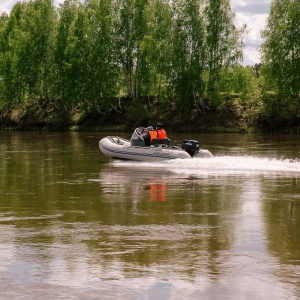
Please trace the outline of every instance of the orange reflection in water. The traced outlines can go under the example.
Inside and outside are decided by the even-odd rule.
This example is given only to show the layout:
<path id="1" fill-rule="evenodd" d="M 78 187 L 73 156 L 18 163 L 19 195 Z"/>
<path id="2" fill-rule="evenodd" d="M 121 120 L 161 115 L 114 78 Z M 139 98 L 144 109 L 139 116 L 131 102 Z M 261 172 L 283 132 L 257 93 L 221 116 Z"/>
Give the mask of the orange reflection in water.
<path id="1" fill-rule="evenodd" d="M 149 201 L 153 201 L 165 202 L 166 200 L 166 192 L 167 186 L 166 182 L 159 181 L 157 180 L 152 179 L 150 180 L 149 193 Z"/>

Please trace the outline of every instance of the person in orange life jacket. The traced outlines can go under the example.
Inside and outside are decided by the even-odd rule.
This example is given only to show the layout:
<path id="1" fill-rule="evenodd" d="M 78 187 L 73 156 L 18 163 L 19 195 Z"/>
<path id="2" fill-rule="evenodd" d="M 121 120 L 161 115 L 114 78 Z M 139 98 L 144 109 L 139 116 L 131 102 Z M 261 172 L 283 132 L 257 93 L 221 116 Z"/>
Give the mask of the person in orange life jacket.
<path id="1" fill-rule="evenodd" d="M 157 123 L 156 127 L 157 137 L 159 139 L 166 139 L 167 137 L 167 135 L 164 129 L 163 130 L 162 125 L 161 123 Z"/>
<path id="2" fill-rule="evenodd" d="M 149 144 L 151 144 L 151 141 L 156 138 L 157 138 L 157 133 L 152 126 L 150 126 L 146 129 L 148 129 L 149 135 Z"/>

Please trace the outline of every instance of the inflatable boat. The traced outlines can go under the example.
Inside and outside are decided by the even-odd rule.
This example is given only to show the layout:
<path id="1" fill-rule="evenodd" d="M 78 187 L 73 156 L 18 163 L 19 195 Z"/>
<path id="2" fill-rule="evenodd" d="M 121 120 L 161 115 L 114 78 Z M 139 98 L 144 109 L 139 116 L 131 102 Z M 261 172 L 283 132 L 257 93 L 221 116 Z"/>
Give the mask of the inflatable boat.
<path id="1" fill-rule="evenodd" d="M 172 146 L 170 139 L 153 139 L 148 146 L 146 136 L 148 133 L 147 128 L 141 127 L 137 127 L 134 131 L 130 140 L 125 139 L 118 136 L 108 136 L 99 140 L 99 147 L 103 154 L 111 158 L 128 160 L 143 161 L 158 161 L 174 159 L 179 159 L 177 158 L 185 159 L 195 157 L 211 157 L 213 156 L 209 150 L 205 149 L 200 149 L 199 142 L 195 140 L 184 140 L 180 146 Z"/>

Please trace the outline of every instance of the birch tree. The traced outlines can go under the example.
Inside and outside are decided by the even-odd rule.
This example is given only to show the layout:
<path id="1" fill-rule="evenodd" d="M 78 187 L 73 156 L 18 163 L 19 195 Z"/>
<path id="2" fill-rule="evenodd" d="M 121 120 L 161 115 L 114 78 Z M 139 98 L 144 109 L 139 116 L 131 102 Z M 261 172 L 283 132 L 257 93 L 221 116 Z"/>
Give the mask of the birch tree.
<path id="1" fill-rule="evenodd" d="M 265 30 L 262 33 L 264 40 L 261 50 L 262 50 L 262 61 L 264 66 L 265 74 L 269 84 L 281 95 L 291 97 L 299 101 L 300 83 L 300 1 L 282 0 L 274 0 L 271 5 L 270 12 Z"/>
<path id="2" fill-rule="evenodd" d="M 239 63 L 242 59 L 242 55 L 243 43 L 242 38 L 246 28 L 237 29 L 234 23 L 235 16 L 231 9 L 230 2 L 229 0 L 207 0 L 207 3 L 205 13 L 207 20 L 207 41 L 208 63 L 208 84 L 207 91 L 209 96 L 213 103 L 217 104 L 218 100 L 219 91 L 218 83 L 222 69 Z"/>
<path id="3" fill-rule="evenodd" d="M 118 11 L 116 14 L 116 22 L 115 26 L 116 32 L 116 48 L 118 60 L 123 72 L 128 96 L 131 98 L 138 98 L 142 84 L 142 79 L 141 73 L 146 71 L 142 68 L 146 68 L 145 59 L 142 49 L 142 41 L 146 31 L 147 25 L 147 21 L 145 18 L 145 11 L 148 0 L 122 0 L 117 1 L 116 8 Z"/>

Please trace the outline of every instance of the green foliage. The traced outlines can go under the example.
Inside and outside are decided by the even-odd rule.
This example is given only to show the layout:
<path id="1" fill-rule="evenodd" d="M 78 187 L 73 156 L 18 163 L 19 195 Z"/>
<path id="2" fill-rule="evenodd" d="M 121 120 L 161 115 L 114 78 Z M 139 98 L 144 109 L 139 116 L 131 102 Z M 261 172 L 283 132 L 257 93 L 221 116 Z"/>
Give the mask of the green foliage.
<path id="1" fill-rule="evenodd" d="M 257 77 L 253 68 L 249 66 L 244 67 L 239 65 L 240 66 L 236 66 L 229 68 L 223 69 L 220 75 L 219 88 L 221 92 L 228 94 L 232 93 L 239 94 L 243 101 L 252 100 L 258 99 L 260 95 L 260 86 L 259 84 L 262 79 L 260 79 Z"/>
<path id="2" fill-rule="evenodd" d="M 126 88 L 127 88 L 127 93 L 130 98 L 138 98 L 142 89 L 143 83 L 145 80 L 147 83 L 148 69 L 147 71 L 148 66 L 146 62 L 142 47 L 142 41 L 146 33 L 147 27 L 147 21 L 145 18 L 145 11 L 148 0 L 118 0 L 115 7 L 115 13 L 116 43 L 117 63 L 120 65 L 124 75 Z"/>
<path id="3" fill-rule="evenodd" d="M 205 39 L 205 27 L 204 18 L 201 12 L 203 9 L 203 5 L 202 1 L 196 0 L 185 1 L 179 0 L 173 2 L 173 15 L 175 16 L 173 26 L 171 45 L 171 60 L 172 70 L 170 74 L 170 85 L 175 97 L 180 100 L 180 105 L 184 108 L 192 108 L 199 97 L 200 98 L 204 96 L 205 83 L 204 82 L 203 74 L 206 62 Z"/>
<path id="4" fill-rule="evenodd" d="M 66 98 L 71 101 L 72 106 L 75 107 L 85 100 L 86 96 L 86 78 L 88 74 L 88 66 L 87 62 L 90 54 L 90 44 L 88 39 L 89 37 L 88 33 L 89 31 L 89 24 L 86 12 L 84 7 L 80 6 L 75 21 L 71 24 L 70 28 L 67 47 L 65 51 L 67 59 L 66 62 L 66 74 L 69 81 L 68 84 L 68 88 L 66 91 Z"/>
<path id="5" fill-rule="evenodd" d="M 1 73 L 0 77 L 1 77 L 2 94 L 1 96 L 9 107 L 18 104 L 22 101 L 24 92 L 22 79 L 18 71 L 17 65 L 19 57 L 19 49 L 20 47 L 19 36 L 23 34 L 21 30 L 22 24 L 21 24 L 25 8 L 25 4 L 17 3 L 13 8 L 10 15 L 7 17 L 2 18 L 2 22 L 0 43 L 1 51 L 0 55 Z"/>
<path id="6" fill-rule="evenodd" d="M 172 25 L 172 14 L 169 2 L 166 0 L 163 1 L 159 0 L 154 0 L 149 2 L 145 10 L 145 17 L 147 21 L 147 32 L 143 37 L 141 45 L 143 53 L 144 53 L 146 62 L 148 66 L 148 73 L 146 85 L 145 94 L 156 95 L 159 100 L 163 100 L 167 93 L 167 78 L 169 77 L 170 69 L 170 40 Z"/>
<path id="7" fill-rule="evenodd" d="M 51 0 L 37 0 L 27 4 L 21 21 L 19 34 L 17 41 L 18 55 L 16 65 L 16 69 L 20 77 L 20 81 L 23 87 L 23 94 L 25 91 L 27 98 L 47 98 L 50 92 L 51 82 L 51 69 L 54 64 L 53 57 L 54 39 L 54 35 L 56 23 L 56 17 L 54 8 L 51 3 Z"/>
<path id="8" fill-rule="evenodd" d="M 59 19 L 57 29 L 55 40 L 56 40 L 56 46 L 54 50 L 55 60 L 55 64 L 57 76 L 55 91 L 55 100 L 60 99 L 62 103 L 57 103 L 57 105 L 61 106 L 68 106 L 71 99 L 69 98 L 71 86 L 69 84 L 69 80 L 70 58 L 67 51 L 71 37 L 71 26 L 73 26 L 79 12 L 80 3 L 79 0 L 65 0 L 60 6 L 58 11 L 59 15 Z"/>
<path id="9" fill-rule="evenodd" d="M 105 99 L 109 97 L 114 96 L 118 93 L 117 84 L 119 69 L 116 63 L 115 40 L 112 36 L 114 35 L 113 28 L 113 20 L 110 13 L 112 9 L 110 0 L 101 0 L 98 2 L 92 0 L 88 6 L 88 10 L 90 26 L 90 33 L 89 31 L 91 49 L 90 50 L 90 54 L 88 60 L 87 85 L 86 94 L 88 94 L 87 98 L 90 102 L 94 102 L 97 106 L 97 100 Z"/>
<path id="10" fill-rule="evenodd" d="M 207 33 L 208 66 L 209 70 L 207 92 L 213 103 L 214 102 L 218 101 L 219 97 L 218 97 L 220 90 L 219 86 L 220 74 L 223 69 L 237 64 L 242 58 L 242 49 L 243 45 L 242 38 L 246 28 L 244 27 L 239 30 L 234 26 L 234 14 L 231 10 L 229 0 L 208 0 L 206 5 Z"/>
<path id="11" fill-rule="evenodd" d="M 299 103 L 300 83 L 300 6 L 300 1 L 278 0 L 272 1 L 272 3 L 266 28 L 263 33 L 264 42 L 261 49 L 262 51 L 262 59 L 264 66 L 264 75 L 268 84 L 273 87 L 280 97 L 286 101 L 290 102 L 291 106 L 295 106 L 295 101 Z M 299 105 L 297 110 L 299 111 Z"/>
<path id="12" fill-rule="evenodd" d="M 263 90 L 264 94 L 263 100 L 264 104 L 262 112 L 268 125 L 273 128 L 282 125 L 292 125 L 299 120 L 300 112 L 300 41 L 299 37 L 300 33 L 300 1 L 279 1 L 277 0 L 272 2 L 269 16 L 266 28 L 263 32 L 264 43 L 261 48 L 263 65 L 262 69 L 262 73 L 265 78 L 266 82 Z M 273 90 L 273 93 L 268 92 Z"/>
<path id="13" fill-rule="evenodd" d="M 18 2 L 13 8 L 10 14 L 0 18 L 0 100 L 9 107 L 28 105 L 42 107 L 49 105 L 65 112 L 84 111 L 107 111 L 113 107 L 112 99 L 120 95 L 134 99 L 134 103 L 140 103 L 143 108 L 142 99 L 156 99 L 161 102 L 168 101 L 176 102 L 179 107 L 189 110 L 222 107 L 221 94 L 238 93 L 241 100 L 245 102 L 252 98 L 258 98 L 263 76 L 258 78 L 250 67 L 238 66 L 241 58 L 245 28 L 236 28 L 229 0 L 84 0 L 64 0 L 56 10 L 51 0 L 32 0 L 28 2 Z M 293 10 L 293 19 L 296 23 L 297 11 Z M 298 81 L 293 79 L 294 86 L 298 86 Z M 266 71 L 266 76 L 271 72 Z"/>

